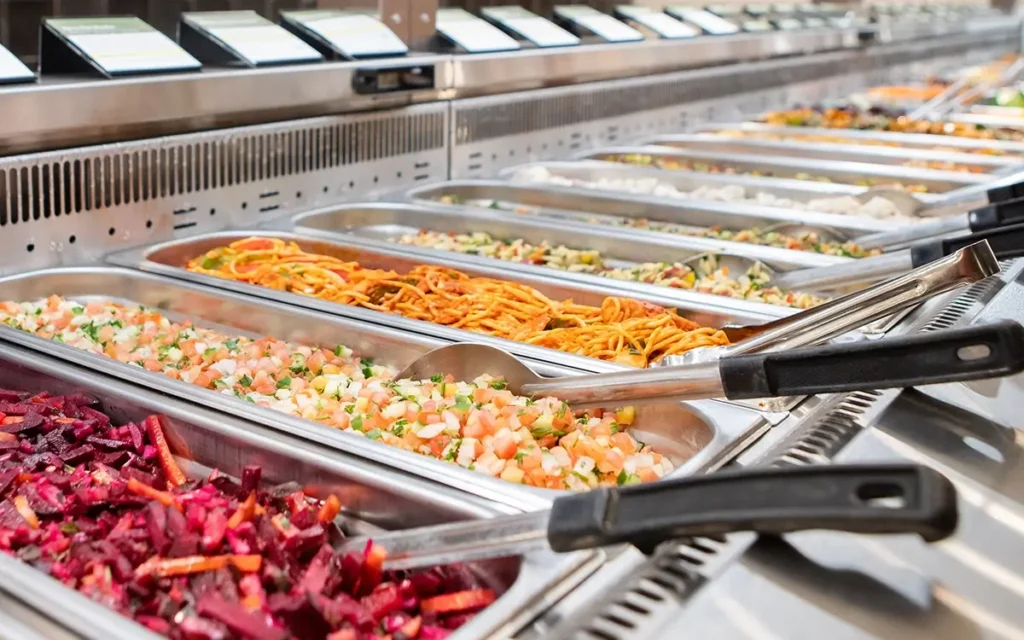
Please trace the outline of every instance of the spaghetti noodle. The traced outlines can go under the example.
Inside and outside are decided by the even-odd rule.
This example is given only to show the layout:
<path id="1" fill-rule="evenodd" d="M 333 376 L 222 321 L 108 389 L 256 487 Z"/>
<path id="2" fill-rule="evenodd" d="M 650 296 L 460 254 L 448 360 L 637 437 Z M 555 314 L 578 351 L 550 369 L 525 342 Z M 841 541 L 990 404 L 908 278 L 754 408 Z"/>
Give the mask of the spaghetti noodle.
<path id="1" fill-rule="evenodd" d="M 405 273 L 363 267 L 357 263 L 303 251 L 296 244 L 270 238 L 250 238 L 211 250 L 187 263 L 190 271 L 370 309 L 600 359 L 641 367 L 668 355 L 683 353 L 696 347 L 728 344 L 724 331 L 703 327 L 665 308 L 627 298 L 607 297 L 600 307 L 554 301 L 528 286 L 496 279 L 473 277 L 456 270 L 432 265 L 420 265 Z"/>

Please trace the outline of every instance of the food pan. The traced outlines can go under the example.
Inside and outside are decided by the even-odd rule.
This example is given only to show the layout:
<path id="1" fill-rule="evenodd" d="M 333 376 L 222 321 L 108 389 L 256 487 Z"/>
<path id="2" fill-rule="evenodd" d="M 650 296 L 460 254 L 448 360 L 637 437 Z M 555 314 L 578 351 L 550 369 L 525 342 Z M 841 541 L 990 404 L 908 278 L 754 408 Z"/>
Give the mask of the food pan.
<path id="1" fill-rule="evenodd" d="M 711 134 L 690 134 L 654 136 L 637 142 L 637 144 L 749 155 L 764 155 L 858 162 L 929 169 L 950 170 L 933 164 L 955 165 L 962 168 L 956 173 L 972 173 L 1000 175 L 1020 166 L 1021 159 L 1010 156 L 992 156 L 911 148 L 817 142 L 802 142 L 796 139 L 782 141 L 732 138 Z"/>
<path id="2" fill-rule="evenodd" d="M 551 244 L 599 251 L 607 264 L 614 267 L 628 267 L 647 262 L 678 262 L 712 251 L 722 251 L 760 260 L 777 271 L 807 268 L 811 264 L 842 264 L 852 259 L 706 239 L 692 239 L 676 235 L 612 228 L 569 220 L 544 221 L 528 216 L 512 216 L 460 207 L 426 206 L 403 204 L 361 204 L 321 209 L 293 217 L 297 232 L 334 238 L 342 235 L 367 241 L 361 244 L 378 246 L 412 255 L 423 255 L 425 260 L 449 259 L 470 264 L 502 265 L 519 272 L 548 275 L 600 288 L 619 289 L 619 295 L 634 295 L 639 291 L 677 300 L 672 306 L 702 300 L 715 305 L 721 296 L 631 281 L 625 281 L 541 265 L 497 260 L 493 258 L 418 246 L 397 244 L 394 240 L 404 234 L 414 234 L 423 229 L 446 233 L 488 233 L 497 239 L 520 238 L 532 243 L 547 242 Z M 736 300 L 755 307 L 768 306 L 761 312 L 767 315 L 778 314 L 774 306 L 754 301 Z"/>
<path id="3" fill-rule="evenodd" d="M 621 146 L 589 150 L 579 155 L 579 159 L 608 161 L 623 155 L 647 156 L 661 160 L 691 162 L 712 164 L 740 172 L 766 173 L 768 177 L 797 178 L 802 175 L 810 175 L 812 180 L 820 177 L 836 182 L 864 186 L 876 186 L 865 181 L 877 181 L 881 187 L 896 182 L 909 187 L 921 185 L 934 194 L 949 194 L 966 186 L 982 183 L 991 178 L 985 176 L 853 162 L 773 157 L 769 159 L 763 156 L 719 153 L 709 151 L 673 149 L 666 147 L 641 147 Z"/>
<path id="4" fill-rule="evenodd" d="M 342 499 L 346 515 L 354 518 L 356 533 L 362 525 L 392 529 L 484 518 L 508 511 L 507 507 L 383 467 L 246 421 L 111 379 L 38 354 L 7 346 L 0 354 L 0 387 L 22 390 L 46 390 L 56 394 L 84 393 L 99 399 L 102 410 L 118 422 L 141 421 L 148 415 L 161 414 L 191 460 L 182 466 L 200 471 L 216 468 L 237 478 L 246 464 L 261 464 L 264 477 L 269 482 L 299 481 L 311 495 L 323 497 L 333 493 Z M 551 602 L 550 592 L 579 582 L 602 561 L 604 553 L 577 553 L 558 555 L 546 551 L 472 564 L 472 570 L 502 596 L 456 634 L 460 638 L 510 637 Z M 156 637 L 142 627 L 9 556 L 0 554 L 3 576 L 0 587 L 83 636 L 96 639 Z"/>
<path id="5" fill-rule="evenodd" d="M 835 136 L 849 138 L 853 144 L 874 143 L 893 143 L 905 148 L 915 148 L 932 149 L 936 147 L 963 149 L 967 152 L 987 152 L 993 150 L 1014 156 L 1024 155 L 1024 143 L 1006 141 L 926 134 L 907 133 L 867 130 L 859 130 L 807 127 L 785 127 L 753 122 L 740 123 L 712 123 L 698 128 L 703 133 L 751 132 L 783 136 L 788 139 L 797 139 L 812 136 Z"/>
<path id="6" fill-rule="evenodd" d="M 0 278 L 0 300 L 34 300 L 54 294 L 84 302 L 92 300 L 111 300 L 161 309 L 168 316 L 238 335 L 267 336 L 312 344 L 344 344 L 379 363 L 402 368 L 421 355 L 449 342 L 387 328 L 383 322 L 365 323 L 205 287 L 137 271 L 107 267 L 55 268 Z M 314 442 L 328 448 L 416 475 L 523 510 L 546 506 L 560 492 L 517 485 L 283 413 L 107 358 L 0 325 L 0 340 L 28 347 L 113 377 L 128 381 L 204 406 Z M 645 423 L 640 431 L 651 434 L 650 443 L 661 443 L 660 451 L 682 463 L 674 473 L 688 474 L 704 468 L 729 453 L 738 441 L 763 426 L 759 413 L 717 401 L 698 401 L 684 405 L 694 419 L 688 424 Z M 579 374 L 565 366 L 535 365 L 536 372 L 549 376 Z M 576 357 L 586 363 L 599 361 Z"/>
<path id="7" fill-rule="evenodd" d="M 741 203 L 692 200 L 545 184 L 538 185 L 486 180 L 459 180 L 418 187 L 406 193 L 406 198 L 414 202 L 464 211 L 478 201 L 495 201 L 503 210 L 507 206 L 523 213 L 558 219 L 584 221 L 593 214 L 631 218 L 642 218 L 701 228 L 720 226 L 728 229 L 762 228 L 781 223 L 791 222 L 836 230 L 851 238 L 903 227 L 907 224 L 842 214 L 831 214 Z M 460 204 L 448 204 L 440 201 L 446 196 L 456 196 Z M 569 169 L 565 175 L 576 175 L 578 169 Z M 627 226 L 616 231 L 637 232 Z M 551 174 L 562 175 L 557 168 Z M 640 231 L 649 238 L 650 231 Z M 752 245 L 739 243 L 744 248 Z"/>
<path id="8" fill-rule="evenodd" d="M 749 199 L 760 194 L 810 204 L 813 200 L 861 196 L 870 190 L 860 186 L 783 178 L 772 178 L 735 174 L 719 174 L 679 171 L 669 171 L 621 163 L 582 160 L 573 162 L 561 161 L 546 161 L 523 164 L 500 171 L 498 177 L 516 184 L 550 185 L 617 193 L 629 189 L 639 188 L 639 181 L 656 181 L 685 193 L 704 187 L 720 189 L 729 186 L 743 187 L 746 199 L 733 204 L 755 204 Z M 884 224 L 892 226 L 905 226 L 906 222 L 891 220 L 877 220 L 866 217 L 846 214 L 819 214 L 854 220 L 866 224 Z M 931 194 L 910 194 L 923 204 L 941 200 L 942 196 Z M 658 200 L 677 204 L 680 199 L 669 197 Z"/>

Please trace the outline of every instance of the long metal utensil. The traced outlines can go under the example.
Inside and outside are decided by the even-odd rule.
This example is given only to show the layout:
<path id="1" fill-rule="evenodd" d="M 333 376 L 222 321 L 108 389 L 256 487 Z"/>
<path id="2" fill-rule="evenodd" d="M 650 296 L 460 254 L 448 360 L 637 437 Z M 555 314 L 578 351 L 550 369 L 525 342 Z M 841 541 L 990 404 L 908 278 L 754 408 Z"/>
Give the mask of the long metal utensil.
<path id="1" fill-rule="evenodd" d="M 845 287 L 882 280 L 924 265 L 979 242 L 987 241 L 996 259 L 1000 260 L 1024 256 L 1024 223 L 997 228 L 959 237 L 938 239 L 916 244 L 910 248 L 832 266 L 791 271 L 778 274 L 771 283 L 784 289 L 820 291 L 834 290 Z"/>
<path id="2" fill-rule="evenodd" d="M 996 274 L 1000 267 L 988 243 L 981 242 L 966 247 L 900 276 L 834 299 L 808 310 L 766 324 L 723 328 L 732 345 L 727 347 L 705 347 L 692 350 L 680 356 L 667 356 L 661 364 L 670 365 L 694 363 L 712 360 L 722 356 L 799 347 L 826 341 L 903 310 L 911 308 L 932 297 Z"/>
<path id="3" fill-rule="evenodd" d="M 733 400 L 798 396 L 820 393 L 893 388 L 998 377 L 1024 370 L 1024 326 L 1010 321 L 961 329 L 767 353 L 750 353 L 719 358 L 718 362 L 556 378 L 543 378 L 512 355 L 489 345 L 464 343 L 441 347 L 424 355 L 400 372 L 396 378 L 426 379 L 441 372 L 469 381 L 486 374 L 504 380 L 511 391 L 524 396 L 554 396 L 576 407 L 596 406 L 611 407 L 631 403 L 718 398 Z"/>
<path id="4" fill-rule="evenodd" d="M 822 529 L 864 534 L 916 534 L 929 543 L 941 540 L 955 533 L 958 522 L 956 491 L 951 482 L 935 470 L 919 465 L 836 465 L 718 472 L 710 475 L 624 487 L 599 489 L 554 500 L 551 510 L 381 534 L 371 539 L 387 551 L 385 569 L 411 569 L 521 554 L 541 548 L 564 552 L 630 543 L 649 553 L 661 542 L 685 537 L 715 535 L 743 531 L 773 534 Z M 362 551 L 370 538 L 359 537 L 341 541 L 340 550 Z"/>
<path id="5" fill-rule="evenodd" d="M 964 213 L 950 215 L 934 220 L 895 230 L 876 233 L 857 238 L 857 244 L 866 249 L 878 248 L 888 251 L 905 248 L 919 241 L 956 234 L 976 233 L 1024 222 L 1024 197 L 990 205 Z"/>

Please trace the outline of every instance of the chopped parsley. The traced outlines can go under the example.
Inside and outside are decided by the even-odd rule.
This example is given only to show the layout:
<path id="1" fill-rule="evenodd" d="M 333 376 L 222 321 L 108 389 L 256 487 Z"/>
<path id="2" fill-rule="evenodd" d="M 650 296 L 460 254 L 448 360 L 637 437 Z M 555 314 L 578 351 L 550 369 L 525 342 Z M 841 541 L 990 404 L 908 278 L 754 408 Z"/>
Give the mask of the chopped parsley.
<path id="1" fill-rule="evenodd" d="M 373 377 L 372 366 L 373 368 L 373 359 L 369 358 L 361 358 L 360 363 L 363 375 L 365 378 L 369 378 Z"/>
<path id="2" fill-rule="evenodd" d="M 526 451 L 521 450 L 516 452 L 514 458 L 518 463 L 522 463 L 525 458 L 528 454 Z"/>
<path id="3" fill-rule="evenodd" d="M 345 350 L 345 346 L 340 344 L 335 346 L 333 350 L 334 355 L 340 357 L 344 354 Z"/>
<path id="4" fill-rule="evenodd" d="M 640 482 L 639 476 L 630 473 L 623 469 L 618 475 L 616 481 L 617 481 L 617 485 L 622 486 L 632 484 L 636 484 Z"/>
<path id="5" fill-rule="evenodd" d="M 276 387 L 278 389 L 289 389 L 293 380 L 290 376 L 286 376 L 278 381 L 277 380 Z"/>
<path id="6" fill-rule="evenodd" d="M 216 347 L 211 347 L 204 350 L 203 355 L 204 358 L 208 358 L 214 356 L 218 350 Z"/>
<path id="7" fill-rule="evenodd" d="M 238 381 L 239 384 L 247 387 L 251 385 L 253 381 L 251 377 L 246 374 L 241 377 Z"/>
<path id="8" fill-rule="evenodd" d="M 444 376 L 440 374 L 435 374 L 430 377 L 430 381 L 436 384 L 443 382 L 444 378 Z"/>
<path id="9" fill-rule="evenodd" d="M 224 346 L 230 350 L 235 350 L 238 346 L 238 339 L 231 338 L 225 341 Z"/>
<path id="10" fill-rule="evenodd" d="M 498 379 L 500 380 L 495 380 L 490 383 L 490 388 L 496 390 L 503 390 L 507 388 L 507 382 L 502 379 Z"/>
<path id="11" fill-rule="evenodd" d="M 374 429 L 368 433 L 367 432 L 367 437 L 372 440 L 376 440 L 381 439 L 382 433 L 380 429 Z"/>

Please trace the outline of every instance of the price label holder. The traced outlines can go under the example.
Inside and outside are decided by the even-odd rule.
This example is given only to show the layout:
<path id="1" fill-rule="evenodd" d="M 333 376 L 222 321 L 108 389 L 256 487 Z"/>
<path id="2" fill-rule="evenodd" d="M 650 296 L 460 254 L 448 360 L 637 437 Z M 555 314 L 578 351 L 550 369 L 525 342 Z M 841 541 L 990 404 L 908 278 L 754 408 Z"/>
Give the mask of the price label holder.
<path id="1" fill-rule="evenodd" d="M 592 34 L 608 42 L 614 43 L 640 41 L 644 40 L 643 34 L 630 26 L 612 16 L 585 5 L 556 5 L 553 10 L 557 22 L 579 35 L 585 35 Z"/>
<path id="2" fill-rule="evenodd" d="M 739 18 L 743 16 L 744 12 L 744 7 L 736 4 L 709 4 L 704 8 L 709 12 L 723 18 Z"/>
<path id="3" fill-rule="evenodd" d="M 761 33 L 774 31 L 776 29 L 770 21 L 758 19 L 759 20 L 749 20 L 742 22 L 741 26 L 744 31 L 750 33 Z"/>
<path id="4" fill-rule="evenodd" d="M 550 47 L 573 46 L 580 44 L 580 39 L 568 31 L 546 19 L 518 6 L 481 7 L 480 12 L 483 18 L 494 24 L 511 35 L 522 38 L 538 47 L 545 48 Z"/>
<path id="5" fill-rule="evenodd" d="M 494 25 L 461 8 L 439 8 L 436 14 L 436 32 L 442 48 L 456 48 L 468 53 L 482 53 L 517 50 L 521 48 L 519 42 Z"/>
<path id="6" fill-rule="evenodd" d="M 0 85 L 9 84 L 30 83 L 36 80 L 35 74 L 11 52 L 2 46 L 0 46 Z"/>
<path id="7" fill-rule="evenodd" d="M 615 10 L 617 16 L 629 23 L 634 23 L 652 32 L 661 38 L 668 39 L 682 39 L 696 37 L 701 31 L 672 17 L 663 12 L 648 7 L 637 5 L 619 5 Z"/>
<path id="8" fill-rule="evenodd" d="M 44 18 L 41 27 L 39 72 L 46 74 L 55 74 L 89 72 L 108 77 L 201 70 L 201 63 L 172 40 L 137 17 L 97 17 L 93 18 Z"/>
<path id="9" fill-rule="evenodd" d="M 281 11 L 281 26 L 302 39 L 324 56 L 333 59 L 353 60 L 371 58 L 403 56 L 408 53 L 408 47 L 396 34 L 375 16 L 367 12 L 331 10 L 316 10 L 312 11 Z"/>
<path id="10" fill-rule="evenodd" d="M 666 8 L 666 12 L 673 17 L 697 28 L 707 35 L 728 35 L 740 32 L 740 28 L 732 22 L 703 9 L 697 9 L 685 6 L 671 6 Z"/>
<path id="11" fill-rule="evenodd" d="M 792 31 L 804 29 L 806 26 L 804 22 L 794 17 L 773 17 L 770 21 L 775 28 L 781 31 Z"/>
<path id="12" fill-rule="evenodd" d="M 323 57 L 319 52 L 296 36 L 253 11 L 184 12 L 179 23 L 178 40 L 184 49 L 205 64 L 241 65 L 246 67 L 322 61 Z"/>

